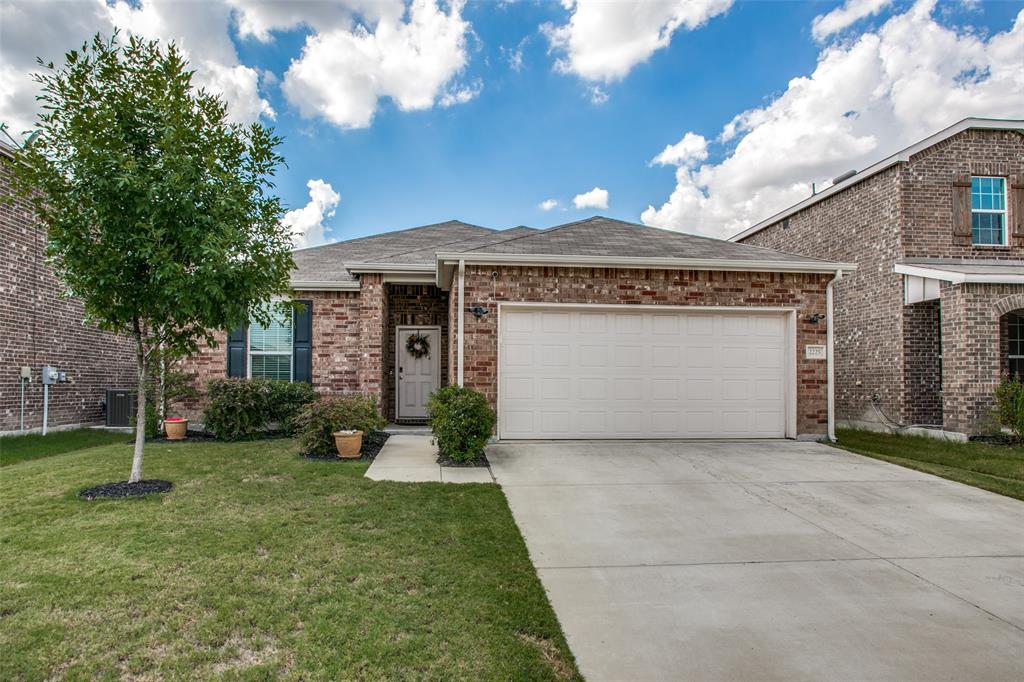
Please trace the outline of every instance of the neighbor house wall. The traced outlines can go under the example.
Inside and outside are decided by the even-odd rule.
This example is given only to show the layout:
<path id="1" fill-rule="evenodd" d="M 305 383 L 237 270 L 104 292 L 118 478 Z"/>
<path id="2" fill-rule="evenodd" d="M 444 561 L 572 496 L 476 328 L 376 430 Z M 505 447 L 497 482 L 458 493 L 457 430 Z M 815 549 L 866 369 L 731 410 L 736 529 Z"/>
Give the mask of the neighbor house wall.
<path id="1" fill-rule="evenodd" d="M 20 198 L 12 199 L 10 157 L 0 152 L 0 240 L 3 256 L 0 260 L 0 410 L 0 434 L 20 429 L 20 367 L 31 367 L 32 379 L 26 386 L 25 429 L 37 429 L 42 425 L 43 389 L 40 379 L 41 368 L 49 364 L 66 373 L 68 381 L 50 387 L 48 423 L 50 427 L 104 423 L 103 404 L 107 388 L 134 388 L 136 381 L 134 346 L 130 339 L 96 329 L 84 322 L 84 309 L 80 300 L 61 297 L 62 287 L 45 259 L 46 235 L 27 202 Z"/>
<path id="2" fill-rule="evenodd" d="M 498 304 L 503 301 L 561 303 L 727 306 L 791 307 L 797 309 L 797 429 L 799 434 L 824 434 L 827 424 L 827 396 L 826 363 L 820 360 L 806 360 L 802 350 L 806 344 L 825 344 L 825 325 L 808 322 L 809 315 L 825 313 L 825 288 L 830 276 L 796 274 L 550 267 L 474 266 L 466 265 L 465 306 L 484 306 L 490 312 L 479 319 L 472 315 L 465 317 L 464 366 L 464 385 L 482 392 L 494 407 L 497 399 L 497 346 Z M 454 382 L 455 366 L 450 371 L 450 379 Z"/>
<path id="3" fill-rule="evenodd" d="M 858 264 L 856 272 L 845 273 L 835 287 L 835 367 L 836 417 L 842 420 L 877 421 L 881 418 L 872 403 L 873 396 L 877 399 L 877 408 L 897 420 L 909 417 L 904 387 L 903 304 L 903 279 L 892 270 L 901 258 L 899 192 L 901 177 L 899 167 L 893 167 L 823 200 L 742 240 L 746 243 L 828 260 Z"/>

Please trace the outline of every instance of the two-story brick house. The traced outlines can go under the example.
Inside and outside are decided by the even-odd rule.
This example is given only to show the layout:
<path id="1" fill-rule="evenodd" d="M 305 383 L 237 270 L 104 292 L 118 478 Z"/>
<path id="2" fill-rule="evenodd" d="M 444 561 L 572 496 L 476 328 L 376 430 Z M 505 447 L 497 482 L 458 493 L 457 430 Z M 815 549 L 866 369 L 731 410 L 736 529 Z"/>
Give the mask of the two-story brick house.
<path id="1" fill-rule="evenodd" d="M 828 188 L 734 236 L 731 240 L 826 259 L 857 263 L 859 268 L 836 285 L 835 334 L 835 383 L 837 419 L 844 423 L 889 427 L 923 425 L 958 434 L 977 433 L 991 424 L 992 394 L 1001 376 L 1024 372 L 1024 120 L 994 120 L 968 118 L 857 173 L 840 177 Z"/>

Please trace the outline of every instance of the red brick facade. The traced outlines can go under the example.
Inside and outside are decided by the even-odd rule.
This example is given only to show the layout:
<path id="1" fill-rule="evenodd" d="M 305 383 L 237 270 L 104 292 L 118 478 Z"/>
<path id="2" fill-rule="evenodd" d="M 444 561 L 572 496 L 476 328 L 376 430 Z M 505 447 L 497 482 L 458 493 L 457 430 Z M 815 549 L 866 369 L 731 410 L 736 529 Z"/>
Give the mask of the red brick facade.
<path id="1" fill-rule="evenodd" d="M 20 426 L 20 366 L 31 367 L 32 379 L 26 386 L 25 429 L 41 427 L 43 388 L 40 382 L 40 369 L 47 364 L 67 373 L 67 382 L 51 386 L 48 421 L 49 426 L 104 423 L 103 403 L 106 388 L 134 388 L 136 383 L 134 345 L 130 339 L 101 331 L 85 323 L 81 301 L 61 297 L 62 287 L 45 261 L 46 236 L 29 206 L 19 199 L 10 204 L 0 200 L 0 241 L 3 256 L 0 262 L 0 365 L 0 433 L 18 430 Z M 9 157 L 0 153 L 0 199 L 11 196 Z"/>
<path id="2" fill-rule="evenodd" d="M 987 423 L 992 391 L 1000 373 L 998 318 L 992 311 L 1000 296 L 1024 292 L 1024 285 L 1003 285 L 998 292 L 978 285 L 955 285 L 943 288 L 941 302 L 904 306 L 903 278 L 893 268 L 906 258 L 1023 259 L 1024 245 L 1020 240 L 1000 248 L 956 245 L 953 235 L 953 180 L 959 174 L 1011 176 L 1024 174 L 1024 136 L 1013 130 L 966 130 L 918 153 L 910 158 L 822 200 L 745 238 L 743 242 L 836 261 L 858 263 L 859 269 L 836 286 L 836 417 L 851 421 L 941 425 L 947 430 L 970 432 Z"/>
<path id="3" fill-rule="evenodd" d="M 831 278 L 827 275 L 727 272 L 535 267 L 475 266 L 466 264 L 464 300 L 467 306 L 483 305 L 491 312 L 478 319 L 471 314 L 465 317 L 464 384 L 485 394 L 494 406 L 497 398 L 497 304 L 502 301 L 563 303 L 791 307 L 797 310 L 797 348 L 802 350 L 806 344 L 825 344 L 825 326 L 807 321 L 810 314 L 825 314 L 825 287 Z M 806 359 L 798 349 L 797 366 L 797 431 L 801 434 L 824 434 L 827 423 L 826 362 Z M 453 365 L 449 378 L 454 382 L 455 370 Z M 456 297 L 454 284 L 452 298 Z"/>

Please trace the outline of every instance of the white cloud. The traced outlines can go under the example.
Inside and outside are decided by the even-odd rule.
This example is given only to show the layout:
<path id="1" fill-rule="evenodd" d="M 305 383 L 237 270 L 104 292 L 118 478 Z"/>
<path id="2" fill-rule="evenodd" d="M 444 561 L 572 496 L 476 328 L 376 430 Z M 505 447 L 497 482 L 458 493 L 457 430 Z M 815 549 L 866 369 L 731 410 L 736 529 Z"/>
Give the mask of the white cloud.
<path id="1" fill-rule="evenodd" d="M 576 209 L 591 208 L 606 209 L 608 206 L 609 192 L 605 189 L 597 187 L 587 192 L 576 195 L 572 201 Z"/>
<path id="2" fill-rule="evenodd" d="M 507 48 L 503 46 L 500 47 L 501 54 L 504 56 L 512 70 L 517 73 L 521 71 L 524 65 L 523 54 L 525 46 L 529 39 L 529 35 L 520 40 L 514 48 Z"/>
<path id="3" fill-rule="evenodd" d="M 334 216 L 336 207 L 340 200 L 340 194 L 333 190 L 330 184 L 321 179 L 310 179 L 307 183 L 310 199 L 306 206 L 289 211 L 283 216 L 282 223 L 285 227 L 292 228 L 292 239 L 294 248 L 304 248 L 326 244 L 324 220 Z"/>
<path id="4" fill-rule="evenodd" d="M 588 81 L 610 82 L 624 78 L 634 66 L 644 62 L 657 50 L 668 46 L 674 32 L 680 28 L 692 30 L 701 26 L 711 18 L 726 11 L 732 5 L 732 0 L 660 0 L 656 2 L 608 2 L 604 0 L 563 0 L 563 5 L 572 12 L 567 24 L 556 26 L 549 23 L 542 26 L 542 30 L 549 39 L 551 50 L 564 54 L 556 60 L 556 69 L 564 73 L 573 73 Z"/>
<path id="5" fill-rule="evenodd" d="M 863 18 L 877 14 L 883 9 L 891 4 L 893 0 L 847 0 L 844 4 L 823 15 L 816 16 L 812 22 L 812 34 L 815 39 L 821 41 L 833 34 L 843 30 Z"/>
<path id="6" fill-rule="evenodd" d="M 719 140 L 726 154 L 719 162 L 703 163 L 701 158 L 678 156 L 675 189 L 659 209 L 649 205 L 640 218 L 648 224 L 725 238 L 810 195 L 812 181 L 821 184 L 848 169 L 861 168 L 967 116 L 1019 117 L 1024 108 L 1024 13 L 1020 11 L 1011 29 L 984 39 L 971 29 L 952 29 L 939 24 L 933 17 L 934 2 L 920 2 L 905 13 L 888 19 L 876 32 L 864 33 L 856 41 L 824 47 L 812 74 L 792 79 L 784 93 L 766 106 L 740 113 L 724 126 Z"/>
<path id="7" fill-rule="evenodd" d="M 478 79 L 470 84 L 447 90 L 439 99 L 438 103 L 441 107 L 446 108 L 456 105 L 468 102 L 478 96 L 483 88 L 483 82 Z"/>
<path id="8" fill-rule="evenodd" d="M 284 77 L 283 89 L 286 96 L 305 117 L 320 116 L 342 128 L 364 128 L 370 125 L 381 98 L 388 97 L 403 111 L 428 109 L 441 101 L 453 104 L 473 98 L 473 87 L 452 85 L 452 81 L 464 68 L 468 60 L 466 39 L 472 28 L 461 16 L 463 0 L 453 0 L 445 13 L 434 0 L 412 0 L 406 16 L 402 2 L 379 5 L 376 17 L 363 16 L 364 23 L 343 26 L 315 33 L 308 37 L 300 57 L 292 62 Z"/>
<path id="9" fill-rule="evenodd" d="M 707 142 L 703 136 L 688 131 L 679 142 L 675 144 L 667 145 L 664 150 L 651 160 L 651 165 L 689 165 L 694 162 L 706 160 L 708 154 L 708 147 Z"/>
<path id="10" fill-rule="evenodd" d="M 227 0 L 233 10 L 238 34 L 242 39 L 253 38 L 264 43 L 273 41 L 272 31 L 285 31 L 307 26 L 316 31 L 323 30 L 351 20 L 352 12 L 374 12 L 378 7 L 389 12 L 386 2 L 369 0 L 362 2 L 357 0 Z"/>
<path id="11" fill-rule="evenodd" d="M 30 74 L 37 70 L 36 57 L 59 63 L 67 50 L 78 47 L 98 31 L 108 37 L 115 27 L 148 38 L 177 42 L 195 70 L 195 83 L 223 96 L 229 107 L 229 115 L 234 121 L 249 122 L 263 116 L 273 117 L 273 110 L 259 92 L 259 72 L 241 64 L 228 32 L 231 19 L 230 8 L 222 2 L 175 2 L 168 0 L 143 0 L 130 4 L 124 0 L 108 5 L 102 0 L 86 0 L 56 3 L 27 0 L 5 0 L 0 7 L 0 23 L 3 27 L 3 38 L 0 42 L 0 120 L 6 121 L 16 134 L 33 127 L 37 110 L 38 85 L 31 80 Z"/>
<path id="12" fill-rule="evenodd" d="M 591 103 L 598 106 L 608 102 L 609 97 L 606 91 L 601 87 L 597 85 L 593 85 L 588 88 L 589 96 Z"/>
<path id="13" fill-rule="evenodd" d="M 552 210 L 558 206 L 559 202 L 554 199 L 548 199 L 539 203 L 537 207 L 546 212 Z"/>

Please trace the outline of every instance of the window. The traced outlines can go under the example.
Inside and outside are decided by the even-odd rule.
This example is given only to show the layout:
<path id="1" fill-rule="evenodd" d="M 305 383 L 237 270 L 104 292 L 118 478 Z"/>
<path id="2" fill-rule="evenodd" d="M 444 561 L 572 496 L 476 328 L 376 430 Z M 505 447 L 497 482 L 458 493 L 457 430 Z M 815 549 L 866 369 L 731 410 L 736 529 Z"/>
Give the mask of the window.
<path id="1" fill-rule="evenodd" d="M 1024 316 L 1017 313 L 1009 313 L 1006 318 L 1008 342 L 1007 368 L 1011 377 L 1016 377 L 1024 380 Z"/>
<path id="2" fill-rule="evenodd" d="M 1007 219 L 1006 210 L 1006 184 L 1004 178 L 994 177 L 971 177 L 971 212 L 972 244 L 977 245 L 1002 245 L 1006 244 L 1005 233 Z"/>
<path id="3" fill-rule="evenodd" d="M 291 308 L 280 304 L 269 304 L 268 309 L 271 315 L 271 321 L 265 326 L 254 320 L 249 328 L 249 365 L 251 377 L 285 381 L 292 381 L 293 324 Z"/>

